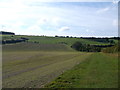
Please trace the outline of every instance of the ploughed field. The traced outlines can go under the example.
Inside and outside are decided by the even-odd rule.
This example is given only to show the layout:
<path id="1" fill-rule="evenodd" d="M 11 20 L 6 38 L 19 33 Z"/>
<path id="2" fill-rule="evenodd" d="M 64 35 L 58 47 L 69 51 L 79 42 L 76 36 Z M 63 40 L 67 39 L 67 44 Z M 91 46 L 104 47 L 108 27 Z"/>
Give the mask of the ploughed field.
<path id="1" fill-rule="evenodd" d="M 91 53 L 88 53 L 74 52 L 68 48 L 63 46 L 56 46 L 56 48 L 59 47 L 58 49 L 52 50 L 48 50 L 42 51 L 41 48 L 40 48 L 36 46 L 36 47 L 32 44 L 30 44 L 30 43 L 26 45 L 26 43 L 20 43 L 18 44 L 4 45 L 3 48 L 3 60 L 2 64 L 3 68 L 2 76 L 3 78 L 3 88 L 20 88 L 27 87 L 38 88 L 42 87 L 51 81 L 56 77 L 63 73 L 65 71 L 72 68 L 74 66 L 85 60 Z M 64 50 L 62 51 L 59 50 L 60 47 L 64 47 Z M 37 48 L 36 50 L 31 49 L 33 48 L 32 45 L 34 46 L 34 49 Z M 29 49 L 29 50 L 27 49 L 28 47 Z M 54 45 L 53 46 L 54 48 Z M 29 48 L 30 47 L 32 48 Z"/>

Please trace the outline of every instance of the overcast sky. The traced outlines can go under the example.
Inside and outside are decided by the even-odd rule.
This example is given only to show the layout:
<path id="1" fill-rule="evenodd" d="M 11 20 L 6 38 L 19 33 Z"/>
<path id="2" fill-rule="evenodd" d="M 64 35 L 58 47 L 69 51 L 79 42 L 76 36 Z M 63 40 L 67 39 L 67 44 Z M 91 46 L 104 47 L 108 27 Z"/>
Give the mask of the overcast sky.
<path id="1" fill-rule="evenodd" d="M 117 1 L 103 2 L 56 2 L 40 2 L 40 0 L 0 0 L 0 31 L 6 31 L 15 32 L 16 34 L 33 35 L 42 35 L 53 36 L 57 35 L 68 36 L 66 35 L 73 36 L 118 36 L 118 28 L 117 23 L 118 25 L 118 5 Z"/>

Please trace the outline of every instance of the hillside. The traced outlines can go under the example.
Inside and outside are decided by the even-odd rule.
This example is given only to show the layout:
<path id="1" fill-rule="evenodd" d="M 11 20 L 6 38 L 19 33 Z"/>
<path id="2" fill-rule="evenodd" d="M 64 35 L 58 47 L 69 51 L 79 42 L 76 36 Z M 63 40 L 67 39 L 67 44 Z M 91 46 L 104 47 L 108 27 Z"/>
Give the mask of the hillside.
<path id="1" fill-rule="evenodd" d="M 116 61 L 117 62 L 116 58 L 112 58 L 106 54 L 106 55 L 101 54 L 97 52 L 96 53 L 76 51 L 75 50 L 71 48 L 71 45 L 77 41 L 81 42 L 84 46 L 86 42 L 86 44 L 103 45 L 109 44 L 110 43 L 105 43 L 79 38 L 68 38 L 52 37 L 40 36 L 36 36 L 10 35 L 2 35 L 4 41 L 13 41 L 23 39 L 27 39 L 27 41 L 14 43 L 8 43 L 2 44 L 2 52 L 3 58 L 2 56 L 3 61 L 2 65 L 3 75 L 3 88 L 41 88 L 45 86 L 47 84 L 49 89 L 49 87 L 53 87 L 54 88 L 59 87 L 58 84 L 62 87 L 67 87 L 66 85 L 70 85 L 68 87 L 91 87 L 91 85 L 97 87 L 104 87 L 104 85 L 106 85 L 105 87 L 116 87 L 117 85 L 116 81 L 117 77 L 117 71 L 116 69 L 117 65 Z M 62 74 L 64 78 L 64 72 L 67 72 L 67 70 L 71 70 L 72 68 L 72 71 L 68 72 L 65 77 L 67 79 L 61 78 L 60 77 L 61 82 L 57 81 L 59 82 L 54 81 L 53 80 Z M 48 83 L 52 81 L 54 82 L 51 83 L 49 85 Z M 77 70 L 75 69 L 74 68 L 75 65 L 77 68 Z M 71 76 L 72 74 L 73 78 L 71 80 Z M 83 67 L 82 69 L 81 67 L 81 63 Z M 74 78 L 74 72 L 76 76 Z M 80 76 L 83 79 L 79 79 Z M 86 83 L 88 79 L 89 83 Z M 96 77 L 94 76 L 100 76 L 98 77 L 94 78 Z M 107 79 L 102 79 L 103 77 Z M 70 81 L 72 80 L 77 80 L 75 81 Z M 115 68 L 112 66 L 116 66 Z M 96 84 L 94 83 L 99 82 Z M 80 69 L 79 67 L 80 64 Z M 78 85 L 83 85 L 81 86 Z"/>
<path id="2" fill-rule="evenodd" d="M 101 51 L 100 47 L 101 49 L 105 45 L 107 47 L 111 45 L 112 44 L 108 41 L 111 41 L 111 39 L 105 38 L 85 38 L 69 37 L 56 37 L 40 36 L 34 36 L 18 35 L 2 35 L 2 44 L 3 44 L 5 44 L 6 44 L 4 47 L 4 45 L 3 46 L 3 48 L 6 47 L 4 48 L 9 51 L 10 49 L 22 51 L 21 50 L 27 51 L 25 50 L 29 51 L 32 50 L 36 51 L 34 50 L 40 51 L 38 50 L 43 51 L 70 51 L 72 50 L 73 52 L 74 47 L 73 49 L 71 48 L 73 45 L 74 44 L 77 42 L 78 42 L 82 43 L 85 47 L 86 49 L 86 45 L 89 46 L 91 45 L 92 46 L 87 48 L 92 48 L 93 50 L 93 47 L 98 48 L 99 48 L 99 50 L 97 49 L 99 51 Z M 11 46 L 7 45 L 7 44 L 15 44 L 17 45 L 13 45 Z M 15 48 L 17 49 L 13 49 L 13 47 Z M 115 41 L 113 40 L 112 40 L 113 42 Z M 79 47 L 81 47 L 80 45 Z M 9 46 L 9 50 L 8 48 Z"/>
<path id="3" fill-rule="evenodd" d="M 109 53 L 116 53 L 120 52 L 120 42 L 115 45 L 111 47 L 104 48 L 102 51 L 102 52 Z"/>
<path id="4" fill-rule="evenodd" d="M 9 35 L 3 35 L 2 38 L 2 40 L 15 39 L 25 38 L 29 39 L 28 42 L 37 42 L 41 44 L 65 44 L 69 46 L 70 46 L 74 43 L 78 41 L 79 42 L 89 44 L 93 44 L 100 45 L 98 44 L 103 45 L 110 44 L 108 43 L 94 41 L 88 39 L 76 38 L 72 38 L 68 37 L 70 38 L 64 37 L 55 37 L 41 36 L 33 36 L 19 35 L 13 35 L 15 36 L 11 35 L 13 36 Z"/>
<path id="5" fill-rule="evenodd" d="M 62 44 L 45 44 L 33 43 L 27 42 L 23 42 L 21 43 L 14 44 L 4 45 L 2 47 L 4 52 L 5 51 L 74 51 L 74 50 L 66 45 Z"/>
<path id="6" fill-rule="evenodd" d="M 74 43 L 78 41 L 79 42 L 89 44 L 110 44 L 108 43 L 104 43 L 100 42 L 92 41 L 86 39 L 78 38 L 74 38 L 60 37 L 54 37 L 40 36 L 29 36 L 25 37 L 30 39 L 28 40 L 31 42 L 37 41 L 36 42 L 47 44 L 47 43 L 51 43 L 56 44 L 56 43 L 61 44 L 61 43 L 66 44 L 70 46 Z"/>

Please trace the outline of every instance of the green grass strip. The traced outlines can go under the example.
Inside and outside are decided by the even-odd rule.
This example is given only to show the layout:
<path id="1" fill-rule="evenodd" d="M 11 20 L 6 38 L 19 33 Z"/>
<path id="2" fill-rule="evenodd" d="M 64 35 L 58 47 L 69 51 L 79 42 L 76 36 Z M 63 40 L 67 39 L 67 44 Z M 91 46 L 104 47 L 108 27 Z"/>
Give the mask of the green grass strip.
<path id="1" fill-rule="evenodd" d="M 45 87 L 50 88 L 117 88 L 118 86 L 118 58 L 116 57 L 111 56 L 101 53 L 96 53 L 94 54 L 93 54 L 85 61 L 80 64 L 79 64 L 73 68 L 71 70 L 67 71 L 61 75 L 53 81 L 46 85 Z"/>

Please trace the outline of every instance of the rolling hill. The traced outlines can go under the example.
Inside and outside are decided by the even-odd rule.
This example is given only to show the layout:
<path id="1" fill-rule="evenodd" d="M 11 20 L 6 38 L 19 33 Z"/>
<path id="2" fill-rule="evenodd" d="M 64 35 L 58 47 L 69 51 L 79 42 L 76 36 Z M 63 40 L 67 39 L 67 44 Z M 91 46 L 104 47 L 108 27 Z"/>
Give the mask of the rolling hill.
<path id="1" fill-rule="evenodd" d="M 105 54 L 102 52 L 91 52 L 81 52 L 76 51 L 71 48 L 71 45 L 77 41 L 78 41 L 84 44 L 105 45 L 110 43 L 104 43 L 85 39 L 79 38 L 48 37 L 44 36 L 33 36 L 13 35 L 2 35 L 3 39 L 1 40 L 17 40 L 23 38 L 27 38 L 28 40 L 24 42 L 15 43 L 11 43 L 2 45 L 2 56 L 3 61 L 2 64 L 3 84 L 3 88 L 41 88 L 45 87 L 46 83 L 48 86 L 46 87 L 50 88 L 63 87 L 67 88 L 68 87 L 89 87 L 87 88 L 94 87 L 92 88 L 97 87 L 97 88 L 102 87 L 110 88 L 111 87 L 117 87 L 117 65 L 117 56 L 113 57 L 113 55 Z M 47 83 L 52 82 L 49 84 Z M 60 75 L 62 74 L 63 76 Z M 56 80 L 54 79 L 57 78 Z"/>
<path id="2" fill-rule="evenodd" d="M 2 46 L 3 50 L 4 51 L 75 51 L 73 49 L 64 44 L 43 44 L 28 42 L 21 42 L 23 43 L 11 44 L 4 45 Z"/>

